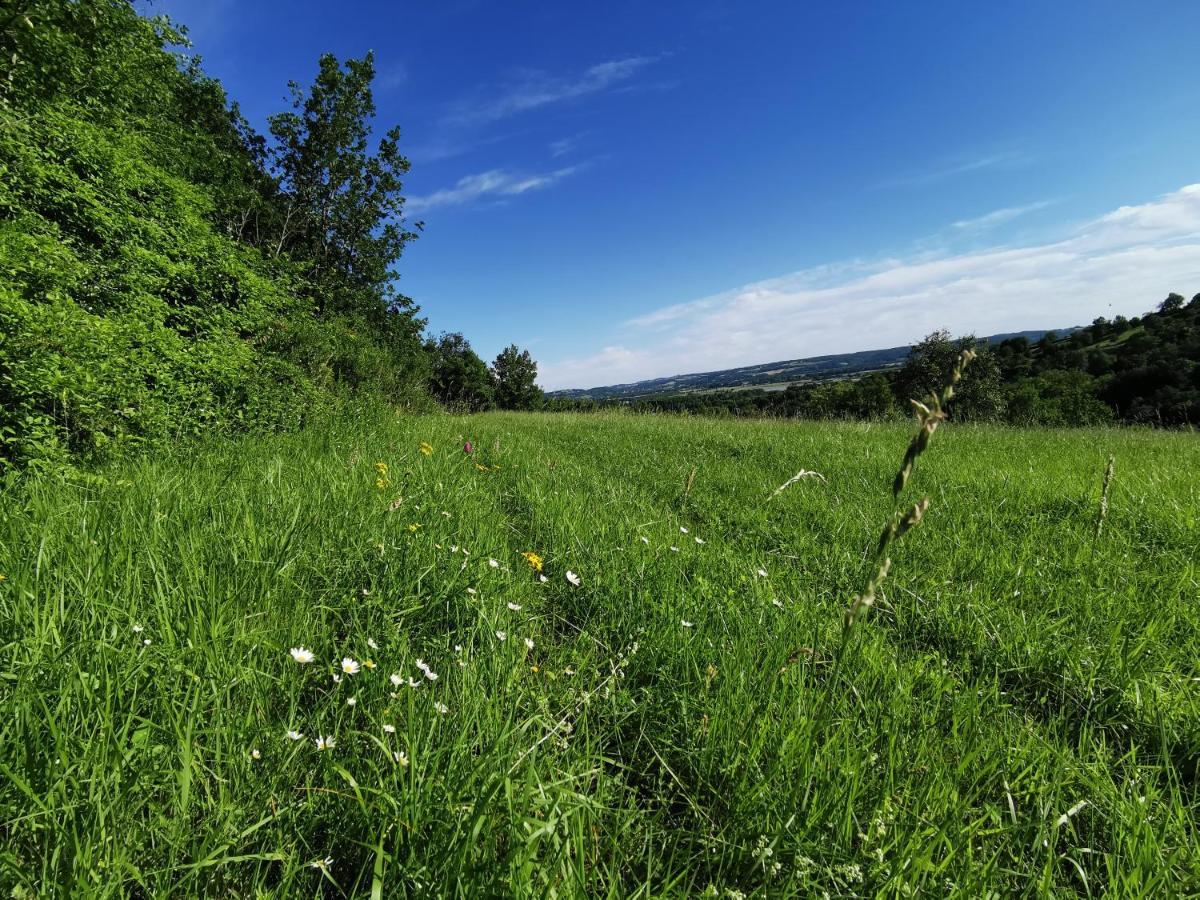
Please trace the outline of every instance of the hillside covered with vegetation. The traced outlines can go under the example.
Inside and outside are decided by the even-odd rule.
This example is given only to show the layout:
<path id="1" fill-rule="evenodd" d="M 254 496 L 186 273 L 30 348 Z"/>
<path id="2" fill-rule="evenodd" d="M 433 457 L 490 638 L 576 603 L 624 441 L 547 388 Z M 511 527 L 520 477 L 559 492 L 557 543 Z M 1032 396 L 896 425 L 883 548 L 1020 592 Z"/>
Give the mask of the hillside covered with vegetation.
<path id="1" fill-rule="evenodd" d="M 213 430 L 289 429 L 330 415 L 349 398 L 376 398 L 415 408 L 427 407 L 438 355 L 426 347 L 417 305 L 396 290 L 397 262 L 421 228 L 404 218 L 403 177 L 409 168 L 397 128 L 376 129 L 372 96 L 373 60 L 321 57 L 311 86 L 292 85 L 293 106 L 270 118 L 270 136 L 257 135 L 217 83 L 185 52 L 185 38 L 166 18 L 143 19 L 126 0 L 29 0 L 0 13 L 0 56 L 7 62 L 0 84 L 0 468 L 54 469 Z M 537 396 L 517 348 L 510 348 L 482 380 L 502 406 L 530 404 Z"/>

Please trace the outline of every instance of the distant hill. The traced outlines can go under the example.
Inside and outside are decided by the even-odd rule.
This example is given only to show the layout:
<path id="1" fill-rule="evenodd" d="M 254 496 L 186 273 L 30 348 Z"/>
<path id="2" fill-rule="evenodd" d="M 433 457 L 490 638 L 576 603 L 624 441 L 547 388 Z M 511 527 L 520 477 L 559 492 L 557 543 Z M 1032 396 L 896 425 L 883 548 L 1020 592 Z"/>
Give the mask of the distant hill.
<path id="1" fill-rule="evenodd" d="M 547 396 L 574 399 L 608 400 L 619 399 L 638 400 L 671 395 L 743 388 L 756 388 L 762 390 L 785 390 L 788 385 L 796 383 L 812 383 L 858 377 L 874 372 L 898 368 L 909 354 L 910 346 L 904 346 L 767 363 L 718 371 L 678 375 L 630 383 L 582 389 L 570 389 L 548 392 Z M 993 335 L 986 338 L 992 344 L 1011 338 L 1024 337 L 1037 342 L 1047 331 L 1034 330 Z M 1055 330 L 1060 335 L 1070 334 L 1075 328 Z"/>

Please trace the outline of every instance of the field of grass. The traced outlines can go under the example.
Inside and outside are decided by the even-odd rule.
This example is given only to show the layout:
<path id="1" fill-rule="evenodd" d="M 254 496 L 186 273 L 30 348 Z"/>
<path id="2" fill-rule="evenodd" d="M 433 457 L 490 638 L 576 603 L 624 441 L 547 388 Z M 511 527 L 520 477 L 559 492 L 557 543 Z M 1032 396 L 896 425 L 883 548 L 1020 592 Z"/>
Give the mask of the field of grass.
<path id="1" fill-rule="evenodd" d="M 1200 896 L 1197 821 L 1200 805 L 1200 440 L 1189 434 L 1140 431 L 1039 431 L 946 425 L 920 460 L 904 498 L 931 497 L 926 519 L 892 548 L 894 567 L 875 609 L 841 648 L 843 611 L 871 574 L 871 550 L 893 506 L 889 489 L 911 426 L 752 423 L 623 416 L 378 417 L 322 431 L 219 441 L 105 469 L 97 479 L 27 484 L 0 498 L 0 878 L 4 895 L 316 896 Z M 1116 457 L 1109 513 L 1097 538 L 1101 480 L 1109 453 Z M 769 502 L 770 492 L 803 467 L 828 478 L 802 480 Z M 544 583 L 521 553 L 543 557 Z M 289 649 L 311 649 L 314 662 L 296 663 Z"/>

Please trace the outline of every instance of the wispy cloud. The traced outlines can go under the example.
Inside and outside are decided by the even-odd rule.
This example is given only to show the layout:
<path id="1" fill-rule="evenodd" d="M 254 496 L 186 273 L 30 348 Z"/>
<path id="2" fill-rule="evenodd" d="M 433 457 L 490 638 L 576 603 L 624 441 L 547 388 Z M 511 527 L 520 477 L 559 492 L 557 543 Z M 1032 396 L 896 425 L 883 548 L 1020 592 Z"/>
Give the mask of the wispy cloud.
<path id="1" fill-rule="evenodd" d="M 541 363 L 543 383 L 549 388 L 594 386 L 806 356 L 902 345 L 942 326 L 958 333 L 988 334 L 1020 329 L 1059 327 L 1087 322 L 1100 315 L 1144 313 L 1171 290 L 1191 293 L 1200 289 L 1200 183 L 1143 204 L 1123 207 L 1063 232 L 1057 239 L 1026 246 L 998 246 L 956 255 L 913 256 L 811 269 L 651 312 L 625 323 L 624 336 L 589 354 Z"/>
<path id="2" fill-rule="evenodd" d="M 570 153 L 578 147 L 585 133 L 581 133 L 553 141 L 548 144 L 548 149 L 552 158 L 556 158 Z"/>
<path id="3" fill-rule="evenodd" d="M 598 63 L 579 74 L 571 77 L 554 76 L 539 70 L 525 71 L 497 95 L 487 98 L 459 103 L 446 118 L 447 124 L 459 126 L 476 126 L 489 124 L 514 115 L 549 105 L 599 93 L 627 81 L 640 71 L 655 61 L 658 57 L 636 56 Z"/>
<path id="4" fill-rule="evenodd" d="M 1003 151 L 970 157 L 949 160 L 938 166 L 924 171 L 906 174 L 887 179 L 881 183 L 880 187 L 890 188 L 922 186 L 973 173 L 1000 168 L 1014 168 L 1033 163 L 1033 158 L 1024 153 L 1013 151 Z"/>
<path id="5" fill-rule="evenodd" d="M 1004 224 L 1025 215 L 1054 205 L 1057 201 L 1046 200 L 1020 206 L 1001 208 L 980 216 L 954 222 L 952 228 L 962 232 L 975 232 L 984 230 Z"/>
<path id="6" fill-rule="evenodd" d="M 380 67 L 376 79 L 376 88 L 381 92 L 387 92 L 398 89 L 407 82 L 409 75 L 407 66 L 401 60 Z"/>
<path id="7" fill-rule="evenodd" d="M 416 215 L 438 207 L 462 205 L 487 196 L 507 197 L 514 196 L 549 187 L 580 170 L 584 166 L 576 165 L 540 174 L 519 174 L 496 169 L 463 177 L 452 187 L 440 189 L 428 195 L 409 197 L 406 203 L 406 212 Z"/>

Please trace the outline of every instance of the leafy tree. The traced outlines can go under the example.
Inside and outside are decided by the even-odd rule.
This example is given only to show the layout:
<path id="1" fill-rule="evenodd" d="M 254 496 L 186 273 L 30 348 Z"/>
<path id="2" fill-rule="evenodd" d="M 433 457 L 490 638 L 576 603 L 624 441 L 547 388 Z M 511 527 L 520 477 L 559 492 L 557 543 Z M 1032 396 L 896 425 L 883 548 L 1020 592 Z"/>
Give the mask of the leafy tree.
<path id="1" fill-rule="evenodd" d="M 373 53 L 362 58 L 346 60 L 344 68 L 333 54 L 321 55 L 317 77 L 307 92 L 292 81 L 293 109 L 270 117 L 270 129 L 278 145 L 274 160 L 282 188 L 284 213 L 275 245 L 276 254 L 285 250 L 306 262 L 316 305 L 322 311 L 355 312 L 376 321 L 385 313 L 404 315 L 410 327 L 419 330 L 411 300 L 393 291 L 394 267 L 408 242 L 418 235 L 403 222 L 402 178 L 411 166 L 399 150 L 399 127 L 388 129 L 371 153 L 371 121 L 376 113 L 371 87 L 374 74 Z"/>
<path id="2" fill-rule="evenodd" d="M 496 358 L 491 369 L 495 387 L 495 401 L 501 409 L 522 410 L 532 409 L 540 405 L 543 398 L 542 390 L 536 385 L 537 365 L 527 350 L 522 350 L 514 344 L 504 349 Z"/>
<path id="3" fill-rule="evenodd" d="M 996 417 L 1003 410 L 1000 363 L 986 344 L 969 335 L 953 340 L 947 330 L 939 330 L 927 336 L 913 348 L 896 376 L 895 387 L 897 398 L 906 408 L 910 399 L 920 400 L 943 385 L 962 349 L 974 348 L 978 355 L 955 390 L 955 397 L 950 407 L 953 413 L 961 418 L 988 419 Z"/>
<path id="4" fill-rule="evenodd" d="M 464 407 L 470 411 L 479 411 L 491 407 L 495 398 L 491 375 L 486 364 L 474 351 L 461 333 L 443 333 L 436 339 L 430 339 L 425 346 L 431 362 L 430 389 L 434 397 L 447 405 Z"/>
<path id="5" fill-rule="evenodd" d="M 1185 299 L 1182 295 L 1172 292 L 1159 305 L 1157 310 L 1161 313 L 1169 313 L 1183 308 L 1185 304 Z"/>

